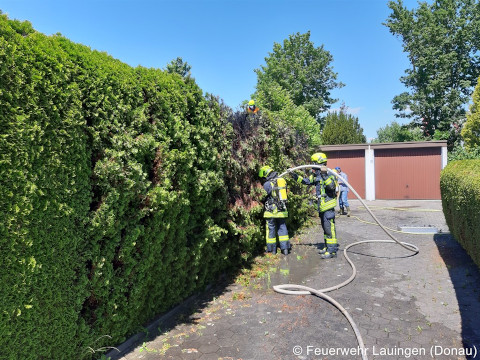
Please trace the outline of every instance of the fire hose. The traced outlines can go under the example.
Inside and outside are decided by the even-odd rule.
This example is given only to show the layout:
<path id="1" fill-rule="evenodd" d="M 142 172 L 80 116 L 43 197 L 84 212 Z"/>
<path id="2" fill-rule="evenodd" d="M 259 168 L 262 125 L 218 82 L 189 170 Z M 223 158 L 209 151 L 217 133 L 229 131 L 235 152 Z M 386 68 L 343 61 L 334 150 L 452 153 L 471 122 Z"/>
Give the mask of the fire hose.
<path id="1" fill-rule="evenodd" d="M 339 174 L 327 168 L 329 173 L 333 174 L 339 179 L 343 181 L 359 200 L 375 221 L 392 240 L 370 240 L 360 241 L 350 244 L 344 248 L 343 252 L 346 259 L 352 269 L 352 275 L 345 281 L 337 285 L 328 288 L 320 289 L 315 289 L 301 285 L 289 284 L 285 284 L 273 286 L 274 290 L 279 293 L 291 295 L 308 295 L 313 294 L 329 302 L 342 312 L 349 322 L 356 336 L 361 351 L 360 352 L 363 360 L 368 360 L 366 349 L 358 327 L 351 316 L 342 305 L 331 297 L 324 293 L 332 291 L 345 286 L 355 279 L 357 272 L 355 265 L 350 259 L 347 254 L 348 249 L 356 245 L 367 243 L 396 243 L 409 251 L 413 252 L 413 256 L 420 251 L 415 245 L 397 240 L 379 221 L 352 186 Z M 291 172 L 299 169 L 314 168 L 322 168 L 318 165 L 302 165 L 296 167 L 290 168 L 278 177 L 282 177 Z"/>

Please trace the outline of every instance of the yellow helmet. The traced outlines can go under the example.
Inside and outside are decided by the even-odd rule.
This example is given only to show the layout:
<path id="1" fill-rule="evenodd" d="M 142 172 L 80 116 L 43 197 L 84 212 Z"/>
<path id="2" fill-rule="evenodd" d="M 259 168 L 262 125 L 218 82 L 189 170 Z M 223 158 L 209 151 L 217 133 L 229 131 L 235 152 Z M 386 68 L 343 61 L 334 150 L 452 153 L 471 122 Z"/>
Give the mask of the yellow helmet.
<path id="1" fill-rule="evenodd" d="M 260 168 L 258 176 L 261 178 L 267 177 L 273 170 L 270 166 L 266 165 Z"/>
<path id="2" fill-rule="evenodd" d="M 256 105 L 255 104 L 254 100 L 250 100 L 248 103 L 249 107 L 250 106 Z"/>
<path id="3" fill-rule="evenodd" d="M 318 164 L 322 164 L 327 162 L 327 156 L 323 153 L 314 153 L 311 157 L 311 161 Z"/>

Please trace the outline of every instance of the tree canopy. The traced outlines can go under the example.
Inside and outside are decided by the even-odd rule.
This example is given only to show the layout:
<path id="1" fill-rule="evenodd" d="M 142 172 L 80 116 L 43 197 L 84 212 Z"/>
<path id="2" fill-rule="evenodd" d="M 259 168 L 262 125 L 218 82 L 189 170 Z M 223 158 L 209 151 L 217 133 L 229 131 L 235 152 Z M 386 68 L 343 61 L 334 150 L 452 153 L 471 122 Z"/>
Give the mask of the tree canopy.
<path id="1" fill-rule="evenodd" d="M 360 125 L 357 117 L 346 113 L 346 112 L 342 110 L 338 112 L 332 112 L 327 115 L 324 128 L 322 132 L 322 143 L 326 145 L 347 144 L 353 144 L 366 143 L 366 138 L 363 133 L 363 129 Z"/>
<path id="2" fill-rule="evenodd" d="M 312 117 L 319 120 L 321 113 L 329 109 L 336 99 L 331 98 L 331 90 L 344 86 L 341 82 L 336 82 L 337 74 L 333 70 L 331 63 L 333 59 L 332 55 L 321 46 L 317 48 L 310 39 L 310 32 L 303 34 L 297 33 L 284 40 L 282 45 L 274 42 L 273 52 L 265 59 L 266 65 L 255 71 L 257 75 L 257 92 L 266 92 L 273 87 L 285 89 L 288 96 L 295 105 L 304 107 Z"/>
<path id="3" fill-rule="evenodd" d="M 269 112 L 273 118 L 281 119 L 307 138 L 310 146 L 315 146 L 321 144 L 320 134 L 321 128 L 319 124 L 302 105 L 295 105 L 292 100 L 287 91 L 277 84 L 273 84 L 269 87 L 265 87 L 262 91 L 258 91 L 255 96 L 257 102 L 263 110 Z"/>
<path id="4" fill-rule="evenodd" d="M 411 66 L 400 80 L 411 91 L 396 95 L 392 101 L 394 109 L 400 111 L 397 116 L 411 118 L 412 124 L 422 129 L 425 137 L 444 138 L 456 133 L 452 130 L 452 124 L 461 122 L 466 112 L 465 105 L 469 100 L 477 79 L 480 74 L 480 4 L 474 0 L 437 0 L 430 4 L 420 1 L 417 9 L 409 10 L 404 6 L 402 0 L 388 2 L 391 13 L 385 24 L 393 34 L 402 40 L 403 48 L 408 55 Z"/>
<path id="5" fill-rule="evenodd" d="M 191 67 L 188 63 L 183 61 L 182 57 L 177 57 L 177 58 L 171 61 L 166 67 L 166 71 L 169 73 L 176 73 L 183 77 L 183 78 L 190 77 L 191 75 Z"/>
<path id="6" fill-rule="evenodd" d="M 423 139 L 422 131 L 418 127 L 413 129 L 406 125 L 400 125 L 398 122 L 394 121 L 392 123 L 380 128 L 377 132 L 377 138 L 372 142 L 378 143 L 395 142 L 418 141 L 424 140 Z"/>
<path id="7" fill-rule="evenodd" d="M 467 115 L 467 120 L 461 132 L 461 134 L 464 140 L 465 147 L 470 150 L 480 147 L 480 77 L 479 81 L 475 89 L 473 96 L 473 102 L 470 108 L 470 111 Z"/>

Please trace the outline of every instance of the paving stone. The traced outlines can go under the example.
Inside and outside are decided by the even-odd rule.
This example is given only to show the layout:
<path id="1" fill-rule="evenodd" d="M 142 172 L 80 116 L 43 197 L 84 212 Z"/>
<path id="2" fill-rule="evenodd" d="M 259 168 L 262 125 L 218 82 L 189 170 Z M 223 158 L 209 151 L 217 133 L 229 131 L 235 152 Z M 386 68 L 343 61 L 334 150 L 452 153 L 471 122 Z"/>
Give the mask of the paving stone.
<path id="1" fill-rule="evenodd" d="M 218 355 L 215 353 L 211 353 L 207 354 L 203 354 L 199 357 L 197 358 L 200 360 L 218 360 Z"/>
<path id="2" fill-rule="evenodd" d="M 222 346 L 216 353 L 219 358 L 222 358 L 226 360 L 229 359 L 236 359 L 240 358 L 240 353 L 241 355 L 239 348 L 231 346 Z"/>
<path id="3" fill-rule="evenodd" d="M 198 348 L 199 352 L 200 352 L 204 354 L 216 353 L 219 349 L 220 347 L 215 343 L 207 343 L 203 344 Z"/>

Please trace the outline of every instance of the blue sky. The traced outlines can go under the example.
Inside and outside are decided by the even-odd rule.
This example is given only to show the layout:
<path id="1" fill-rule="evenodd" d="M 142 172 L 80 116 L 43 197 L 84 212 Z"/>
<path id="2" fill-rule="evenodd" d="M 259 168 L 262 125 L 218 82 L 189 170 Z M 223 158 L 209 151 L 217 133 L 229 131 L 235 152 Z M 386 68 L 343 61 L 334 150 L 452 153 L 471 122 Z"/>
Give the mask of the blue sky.
<path id="1" fill-rule="evenodd" d="M 265 64 L 265 59 L 272 50 L 274 42 L 281 43 L 291 34 L 311 31 L 311 41 L 317 46 L 323 45 L 333 56 L 332 66 L 338 77 L 346 86 L 333 92 L 333 96 L 340 100 L 331 108 L 339 108 L 342 101 L 358 119 L 368 139 L 375 137 L 378 129 L 394 121 L 405 122 L 395 118 L 391 102 L 394 96 L 406 90 L 399 79 L 408 67 L 407 54 L 403 53 L 401 43 L 383 24 L 390 13 L 386 0 L 196 0 L 135 0 L 85 0 L 77 1 L 55 0 L 0 0 L 0 9 L 12 19 L 29 20 L 37 30 L 48 35 L 58 32 L 73 41 L 107 53 L 132 66 L 163 68 L 173 59 L 180 56 L 192 66 L 192 75 L 203 90 L 221 97 L 225 103 L 235 109 L 254 92 L 257 78 L 253 70 Z M 410 9 L 417 6 L 417 0 L 404 0 L 404 4 Z"/>

